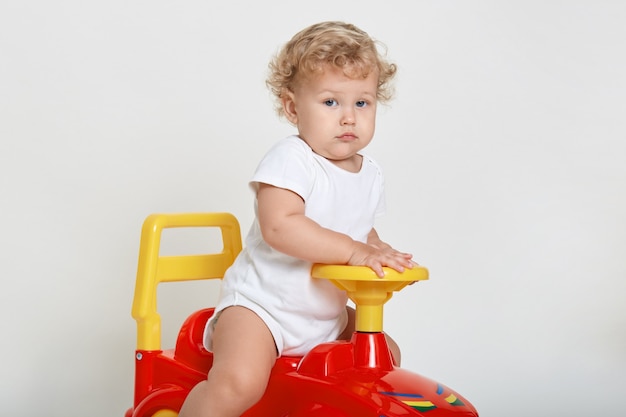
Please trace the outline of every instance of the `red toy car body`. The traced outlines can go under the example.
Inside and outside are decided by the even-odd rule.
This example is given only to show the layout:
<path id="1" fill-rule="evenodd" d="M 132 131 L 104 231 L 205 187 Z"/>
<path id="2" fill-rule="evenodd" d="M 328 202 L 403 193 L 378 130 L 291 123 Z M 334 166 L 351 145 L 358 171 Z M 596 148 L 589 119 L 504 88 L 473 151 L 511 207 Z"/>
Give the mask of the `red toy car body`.
<path id="1" fill-rule="evenodd" d="M 348 292 L 357 307 L 357 329 L 350 342 L 342 341 L 320 344 L 303 357 L 281 357 L 276 361 L 264 397 L 242 417 L 394 417 L 415 416 L 438 417 L 478 417 L 477 411 L 464 397 L 435 381 L 395 366 L 382 329 L 382 306 L 392 293 L 410 282 L 427 279 L 427 269 L 418 267 L 409 275 L 388 271 L 385 279 L 359 278 L 370 269 L 344 266 L 321 266 L 313 271 L 313 277 L 330 279 Z M 138 325 L 138 341 L 135 357 L 135 394 L 133 407 L 127 410 L 125 417 L 176 417 L 188 393 L 197 383 L 205 379 L 212 363 L 212 354 L 204 349 L 202 342 L 205 323 L 213 312 L 212 308 L 202 309 L 188 317 L 179 332 L 175 348 L 164 350 L 160 349 L 160 321 L 156 309 L 156 287 L 159 282 L 198 279 L 220 278 L 242 248 L 238 221 L 228 213 L 153 214 L 147 218 L 143 227 L 133 313 Z M 169 227 L 221 227 L 224 249 L 218 254 L 164 257 L 159 255 L 161 231 Z M 366 303 L 368 311 L 359 313 L 359 306 Z"/>

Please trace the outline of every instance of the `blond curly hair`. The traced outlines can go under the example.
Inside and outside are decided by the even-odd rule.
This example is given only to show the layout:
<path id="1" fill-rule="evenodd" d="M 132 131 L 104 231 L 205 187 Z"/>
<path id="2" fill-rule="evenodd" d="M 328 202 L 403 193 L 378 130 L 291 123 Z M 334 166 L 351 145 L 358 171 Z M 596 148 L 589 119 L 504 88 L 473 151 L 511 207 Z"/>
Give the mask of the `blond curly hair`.
<path id="1" fill-rule="evenodd" d="M 294 91 L 295 85 L 313 75 L 321 73 L 326 65 L 331 65 L 342 70 L 350 78 L 366 77 L 373 71 L 378 71 L 378 81 L 377 100 L 383 103 L 390 101 L 394 92 L 391 82 L 397 70 L 396 65 L 387 61 L 379 49 L 386 51 L 384 45 L 374 40 L 365 32 L 352 24 L 335 21 L 316 23 L 297 33 L 273 58 L 269 64 L 269 74 L 266 84 L 275 98 L 275 107 L 278 114 L 283 116 L 282 98 L 287 91 Z"/>

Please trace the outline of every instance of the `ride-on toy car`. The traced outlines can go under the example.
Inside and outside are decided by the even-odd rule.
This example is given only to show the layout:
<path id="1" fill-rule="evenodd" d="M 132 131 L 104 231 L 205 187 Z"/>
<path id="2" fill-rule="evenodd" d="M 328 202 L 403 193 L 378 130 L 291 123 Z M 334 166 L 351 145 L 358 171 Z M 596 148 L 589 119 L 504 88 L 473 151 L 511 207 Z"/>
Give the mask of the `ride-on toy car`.
<path id="1" fill-rule="evenodd" d="M 416 416 L 439 417 L 478 417 L 477 411 L 465 398 L 444 385 L 395 365 L 382 330 L 383 305 L 393 294 L 412 282 L 428 279 L 428 270 L 422 266 L 400 273 L 386 267 L 384 278 L 378 278 L 369 268 L 333 265 L 313 265 L 312 276 L 316 279 L 328 279 L 347 292 L 356 307 L 356 330 L 351 341 L 339 341 L 320 344 L 303 357 L 280 357 L 273 368 L 265 395 L 242 417 L 387 417 Z M 226 213 L 184 213 L 180 214 L 152 214 L 145 220 L 142 230 L 137 278 L 132 313 L 137 323 L 137 346 L 135 354 L 135 387 L 133 407 L 127 410 L 124 417 L 176 417 L 186 396 L 193 386 L 205 378 L 212 364 L 212 354 L 204 349 L 202 339 L 205 323 L 214 311 L 211 307 L 192 313 L 182 325 L 174 349 L 161 350 L 160 318 L 156 309 L 157 284 L 164 282 L 221 278 L 242 248 L 239 224 L 233 215 Z M 161 235 L 165 228 L 220 228 L 223 244 L 222 252 L 198 255 L 164 256 L 160 254 Z"/>

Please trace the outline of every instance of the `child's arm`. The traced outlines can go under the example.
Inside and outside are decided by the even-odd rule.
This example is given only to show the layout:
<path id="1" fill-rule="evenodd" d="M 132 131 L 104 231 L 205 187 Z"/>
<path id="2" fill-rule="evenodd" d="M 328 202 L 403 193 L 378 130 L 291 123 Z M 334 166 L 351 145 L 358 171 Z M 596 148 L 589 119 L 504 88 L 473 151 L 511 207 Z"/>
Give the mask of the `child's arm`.
<path id="1" fill-rule="evenodd" d="M 373 246 L 378 249 L 391 249 L 391 246 L 385 242 L 384 242 L 380 239 L 378 234 L 376 230 L 373 228 L 370 232 L 367 239 L 367 244 Z"/>
<path id="2" fill-rule="evenodd" d="M 261 230 L 264 240 L 275 249 L 288 255 L 316 263 L 357 265 L 369 267 L 382 277 L 383 273 L 382 266 L 388 266 L 400 272 L 414 265 L 411 261 L 412 255 L 400 252 L 380 240 L 374 228 L 370 233 L 367 244 L 356 241 L 346 235 L 322 227 L 304 215 L 304 202 L 300 196 L 291 191 L 261 183 L 257 192 L 258 216 Z"/>

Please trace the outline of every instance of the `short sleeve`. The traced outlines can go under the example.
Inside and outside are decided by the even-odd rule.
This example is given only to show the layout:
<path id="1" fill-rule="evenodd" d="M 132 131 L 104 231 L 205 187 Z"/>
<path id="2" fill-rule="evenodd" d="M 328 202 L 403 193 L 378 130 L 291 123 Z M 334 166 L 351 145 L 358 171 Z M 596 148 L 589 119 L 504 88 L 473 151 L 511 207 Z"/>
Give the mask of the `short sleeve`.
<path id="1" fill-rule="evenodd" d="M 290 136 L 280 141 L 268 151 L 257 167 L 255 172 L 249 184 L 253 191 L 257 192 L 259 183 L 263 183 L 295 192 L 306 201 L 310 194 L 314 178 L 313 162 L 310 148 L 300 139 L 294 136 Z"/>

